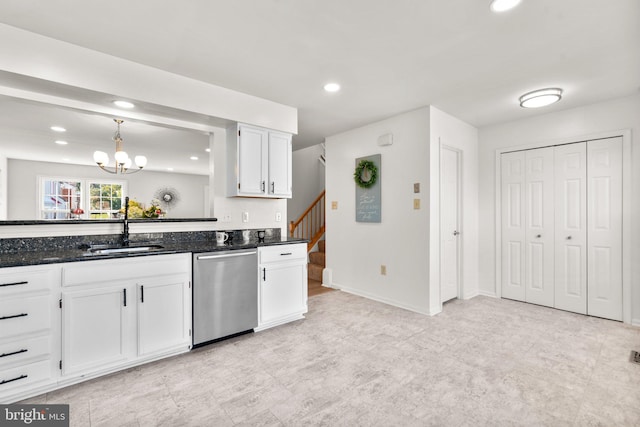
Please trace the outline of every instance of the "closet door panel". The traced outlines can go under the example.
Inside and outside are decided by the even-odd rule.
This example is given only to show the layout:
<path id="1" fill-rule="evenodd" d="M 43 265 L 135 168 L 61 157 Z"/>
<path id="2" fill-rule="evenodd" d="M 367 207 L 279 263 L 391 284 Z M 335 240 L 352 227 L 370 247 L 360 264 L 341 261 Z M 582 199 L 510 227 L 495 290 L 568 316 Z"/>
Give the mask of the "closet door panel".
<path id="1" fill-rule="evenodd" d="M 555 179 L 554 178 L 555 214 L 555 307 L 561 309 L 583 314 L 587 313 L 587 261 L 586 186 L 587 173 L 586 156 L 586 142 L 554 147 Z"/>
<path id="2" fill-rule="evenodd" d="M 525 173 L 526 193 L 525 204 L 526 208 L 525 237 L 525 256 L 527 261 L 525 267 L 525 301 L 537 304 L 553 307 L 554 303 L 554 206 L 553 190 L 554 176 L 554 156 L 553 147 L 525 151 Z"/>
<path id="3" fill-rule="evenodd" d="M 588 306 L 587 313 L 591 315 L 616 320 L 622 320 L 622 137 L 587 141 L 588 176 L 588 208 L 587 212 L 588 224 Z"/>
<path id="4" fill-rule="evenodd" d="M 525 212 L 524 208 L 525 192 L 525 156 L 523 151 L 513 153 L 506 153 L 501 156 L 501 173 L 502 177 L 501 190 L 502 195 L 501 204 L 502 226 L 501 234 L 502 238 L 502 257 L 501 285 L 502 297 L 521 301 L 525 301 Z"/>

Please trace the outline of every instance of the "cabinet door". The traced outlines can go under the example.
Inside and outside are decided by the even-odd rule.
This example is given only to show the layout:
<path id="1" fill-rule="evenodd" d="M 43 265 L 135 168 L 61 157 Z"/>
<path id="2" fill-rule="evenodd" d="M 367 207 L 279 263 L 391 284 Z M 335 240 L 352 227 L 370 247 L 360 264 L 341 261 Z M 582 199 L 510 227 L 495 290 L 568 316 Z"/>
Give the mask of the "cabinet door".
<path id="1" fill-rule="evenodd" d="M 291 197 L 292 193 L 292 156 L 291 135 L 289 134 L 274 132 L 269 132 L 269 139 L 268 157 L 269 185 L 268 190 L 270 196 L 281 197 Z"/>
<path id="2" fill-rule="evenodd" d="M 266 195 L 268 135 L 266 130 L 258 129 L 246 126 L 239 126 L 238 149 L 238 194 L 255 196 L 258 195 Z"/>
<path id="3" fill-rule="evenodd" d="M 135 288 L 128 286 L 111 286 L 87 290 L 66 292 L 62 292 L 63 332 L 63 345 L 62 350 L 63 374 L 67 374 L 108 367 L 126 361 L 130 356 L 128 327 L 130 310 L 135 309 L 135 297 L 133 292 Z"/>
<path id="4" fill-rule="evenodd" d="M 287 264 L 262 265 L 260 269 L 260 323 L 263 324 L 291 315 L 304 312 L 306 307 L 306 264 Z"/>
<path id="5" fill-rule="evenodd" d="M 144 356 L 165 350 L 170 350 L 180 346 L 190 346 L 190 341 L 189 333 L 191 313 L 190 309 L 191 305 L 189 282 L 188 278 L 183 275 L 175 275 L 151 280 L 138 282 L 138 356 Z"/>

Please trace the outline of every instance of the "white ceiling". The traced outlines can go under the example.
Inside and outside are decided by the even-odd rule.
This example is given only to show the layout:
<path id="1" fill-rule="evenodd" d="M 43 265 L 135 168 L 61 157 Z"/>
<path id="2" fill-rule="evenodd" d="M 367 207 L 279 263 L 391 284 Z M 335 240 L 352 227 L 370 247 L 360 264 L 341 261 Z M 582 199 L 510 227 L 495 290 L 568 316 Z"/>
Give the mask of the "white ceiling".
<path id="1" fill-rule="evenodd" d="M 640 86 L 640 0 L 525 0 L 514 10 L 499 15 L 489 11 L 489 0 L 206 0 L 177 1 L 161 0 L 112 0 L 108 1 L 64 0 L 46 2 L 35 0 L 3 0 L 0 4 L 0 21 L 12 26 L 298 108 L 299 112 L 299 135 L 293 138 L 295 149 L 323 142 L 324 137 L 426 105 L 433 105 L 477 127 L 528 117 L 638 93 Z M 562 102 L 538 111 L 519 108 L 517 98 L 524 93 L 542 87 L 562 87 L 566 92 Z M 342 91 L 333 95 L 323 92 L 322 86 L 330 80 L 342 84 Z"/>

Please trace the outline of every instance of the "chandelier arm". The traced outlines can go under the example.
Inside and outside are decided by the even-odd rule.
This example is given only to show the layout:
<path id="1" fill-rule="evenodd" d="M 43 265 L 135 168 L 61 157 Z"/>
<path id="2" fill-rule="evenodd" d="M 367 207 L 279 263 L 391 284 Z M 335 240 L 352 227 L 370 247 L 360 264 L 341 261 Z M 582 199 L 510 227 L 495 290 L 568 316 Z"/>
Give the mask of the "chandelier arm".
<path id="1" fill-rule="evenodd" d="M 101 164 L 97 164 L 102 170 L 108 173 L 113 174 L 117 174 L 117 171 L 112 171 L 108 169 L 103 165 Z"/>

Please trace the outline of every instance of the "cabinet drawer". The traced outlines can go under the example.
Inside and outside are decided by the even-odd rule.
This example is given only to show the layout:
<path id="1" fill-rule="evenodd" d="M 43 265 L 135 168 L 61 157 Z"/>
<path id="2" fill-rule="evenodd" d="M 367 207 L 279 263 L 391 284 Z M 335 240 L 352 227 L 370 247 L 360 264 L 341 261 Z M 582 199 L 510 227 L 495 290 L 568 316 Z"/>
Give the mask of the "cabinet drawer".
<path id="1" fill-rule="evenodd" d="M 123 259 L 100 260 L 63 264 L 62 286 L 72 286 L 132 280 L 138 278 L 159 276 L 183 273 L 190 273 L 191 263 L 191 254 L 153 255 Z"/>
<path id="2" fill-rule="evenodd" d="M 0 395 L 1 395 L 10 390 L 37 382 L 51 379 L 52 375 L 51 370 L 51 362 L 47 360 L 42 361 L 2 370 L 0 370 Z"/>
<path id="3" fill-rule="evenodd" d="M 0 344 L 0 369 L 6 366 L 20 364 L 22 361 L 32 359 L 49 354 L 51 349 L 49 336 L 43 336 L 41 337 Z"/>
<path id="4" fill-rule="evenodd" d="M 33 297 L 5 299 L 0 300 L 0 339 L 16 335 L 24 334 L 50 328 L 50 323 L 51 297 L 47 295 Z"/>
<path id="5" fill-rule="evenodd" d="M 60 271 L 56 268 L 19 267 L 15 268 L 9 268 L 0 270 L 0 298 L 6 297 L 13 294 L 38 290 L 49 289 L 52 284 L 56 282 L 56 271 Z"/>
<path id="6" fill-rule="evenodd" d="M 307 253 L 307 246 L 304 244 L 282 245 L 276 245 L 269 247 L 264 247 L 259 249 L 260 259 L 259 263 L 261 264 L 294 260 L 298 260 L 303 259 L 306 263 Z"/>

